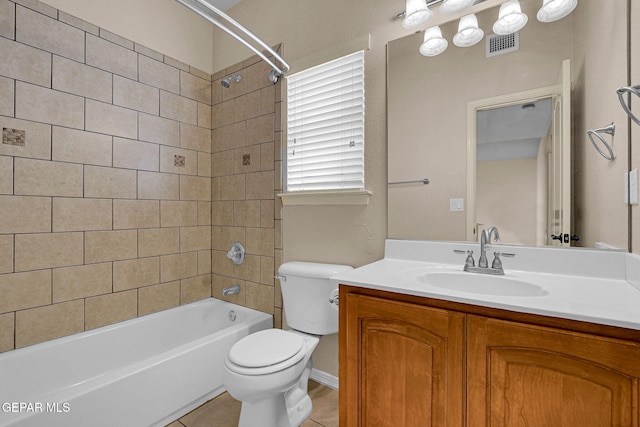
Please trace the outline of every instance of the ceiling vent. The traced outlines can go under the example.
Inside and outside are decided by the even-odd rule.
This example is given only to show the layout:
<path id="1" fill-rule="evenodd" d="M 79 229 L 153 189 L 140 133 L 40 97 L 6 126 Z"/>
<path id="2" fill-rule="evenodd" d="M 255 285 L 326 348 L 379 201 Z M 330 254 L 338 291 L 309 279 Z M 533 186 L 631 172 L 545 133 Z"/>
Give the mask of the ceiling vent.
<path id="1" fill-rule="evenodd" d="M 494 56 L 510 52 L 519 50 L 519 31 L 511 34 L 505 35 L 500 35 L 492 34 L 486 37 L 486 57 Z"/>

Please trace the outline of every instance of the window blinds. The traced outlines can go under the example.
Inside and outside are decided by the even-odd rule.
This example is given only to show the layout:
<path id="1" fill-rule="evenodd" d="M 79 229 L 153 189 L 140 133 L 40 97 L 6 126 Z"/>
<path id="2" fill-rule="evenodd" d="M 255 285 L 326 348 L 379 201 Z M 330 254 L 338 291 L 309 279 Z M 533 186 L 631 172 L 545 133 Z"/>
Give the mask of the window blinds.
<path id="1" fill-rule="evenodd" d="M 286 178 L 288 192 L 318 190 L 364 189 L 364 51 L 352 54 L 287 77 L 288 124 Z"/>

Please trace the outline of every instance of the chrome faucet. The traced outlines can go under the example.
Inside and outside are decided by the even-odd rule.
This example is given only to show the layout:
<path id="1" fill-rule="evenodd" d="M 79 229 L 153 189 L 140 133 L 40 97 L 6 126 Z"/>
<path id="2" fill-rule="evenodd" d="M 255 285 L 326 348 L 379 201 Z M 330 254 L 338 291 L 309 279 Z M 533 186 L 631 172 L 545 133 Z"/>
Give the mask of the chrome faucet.
<path id="1" fill-rule="evenodd" d="M 466 254 L 467 256 L 464 267 L 464 271 L 485 274 L 500 275 L 504 275 L 504 271 L 502 266 L 502 262 L 499 256 L 510 257 L 514 257 L 516 254 L 508 253 L 494 252 L 494 259 L 491 266 L 489 268 L 486 252 L 491 249 L 491 242 L 492 236 L 497 243 L 500 239 L 499 232 L 495 226 L 492 226 L 488 229 L 483 229 L 481 234 L 480 249 L 480 257 L 478 261 L 478 266 L 475 266 L 475 262 L 473 258 L 473 251 L 454 250 L 455 253 Z"/>
<path id="2" fill-rule="evenodd" d="M 236 284 L 232 286 L 223 288 L 221 293 L 223 297 L 224 296 L 227 296 L 235 294 L 238 294 L 240 291 L 240 286 Z"/>

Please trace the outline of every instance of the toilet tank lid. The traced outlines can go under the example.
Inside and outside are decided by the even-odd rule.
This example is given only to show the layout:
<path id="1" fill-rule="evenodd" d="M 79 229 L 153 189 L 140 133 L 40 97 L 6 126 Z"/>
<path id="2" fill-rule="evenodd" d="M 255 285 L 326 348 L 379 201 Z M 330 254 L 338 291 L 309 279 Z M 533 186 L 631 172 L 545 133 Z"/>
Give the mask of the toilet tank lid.
<path id="1" fill-rule="evenodd" d="M 347 265 L 331 264 L 309 262 L 293 261 L 282 264 L 278 269 L 278 273 L 282 275 L 292 275 L 304 277 L 321 278 L 329 278 L 337 274 L 353 269 L 353 267 Z"/>

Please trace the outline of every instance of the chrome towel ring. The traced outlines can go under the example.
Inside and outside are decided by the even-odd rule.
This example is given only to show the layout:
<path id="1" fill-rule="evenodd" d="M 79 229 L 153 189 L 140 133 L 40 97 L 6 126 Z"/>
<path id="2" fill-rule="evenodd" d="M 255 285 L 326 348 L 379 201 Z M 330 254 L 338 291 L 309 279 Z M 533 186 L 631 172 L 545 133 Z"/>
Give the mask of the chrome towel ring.
<path id="1" fill-rule="evenodd" d="M 598 152 L 601 155 L 606 159 L 610 161 L 615 159 L 615 154 L 610 144 L 603 138 L 602 134 L 615 135 L 615 125 L 612 121 L 612 123 L 605 127 L 586 131 L 590 140 L 594 147 Z M 593 139 L 594 135 L 599 141 L 605 147 L 608 154 L 603 151 L 600 147 L 598 143 Z"/>
<path id="2" fill-rule="evenodd" d="M 630 98 L 632 94 L 638 96 L 640 100 L 640 84 L 635 86 L 621 87 L 617 89 L 618 98 L 622 107 L 627 114 L 636 124 L 640 125 L 640 119 L 631 112 Z M 624 95 L 626 92 L 628 95 L 628 102 L 625 102 Z"/>

